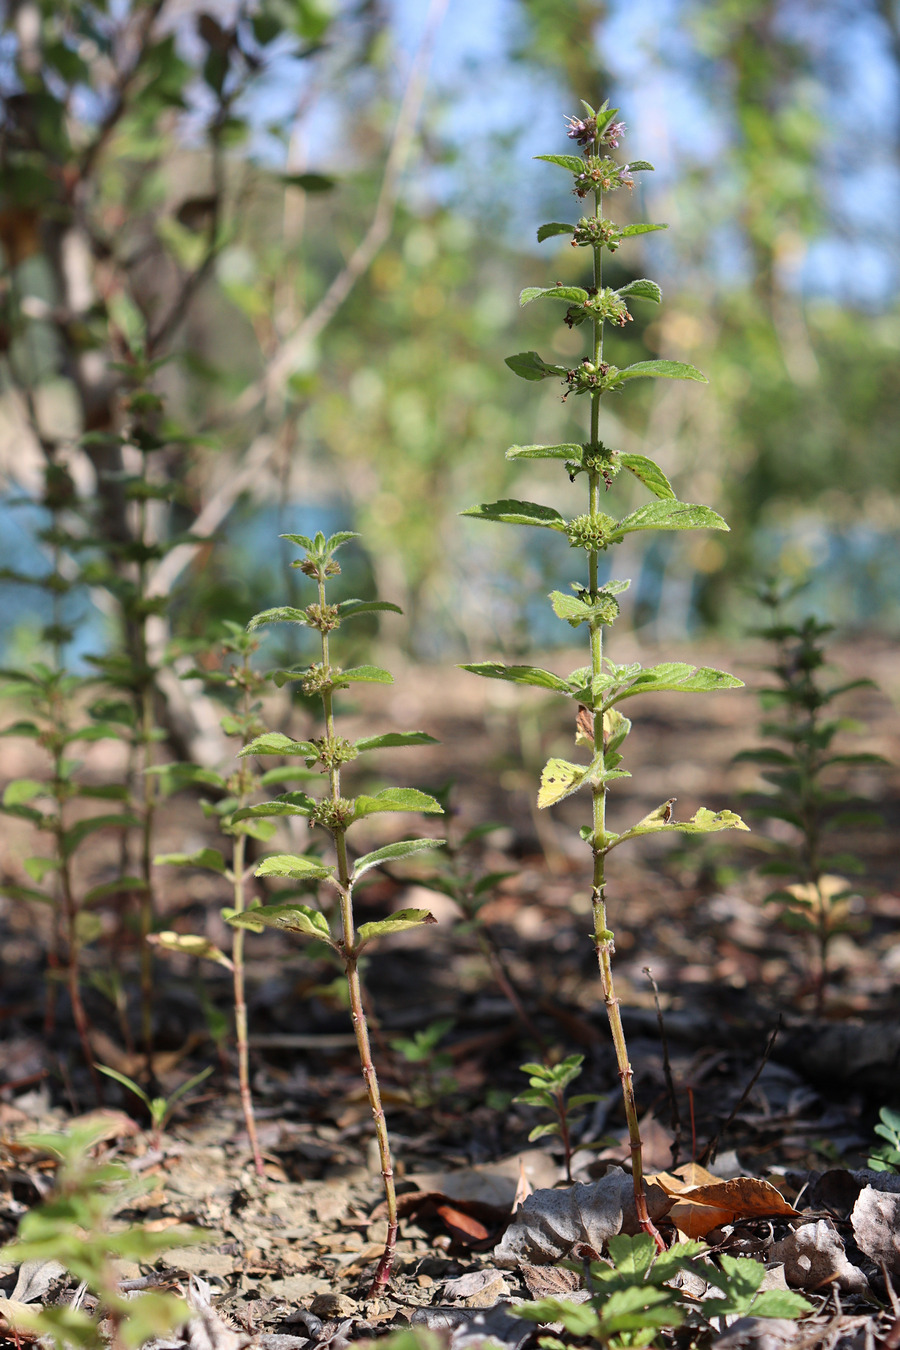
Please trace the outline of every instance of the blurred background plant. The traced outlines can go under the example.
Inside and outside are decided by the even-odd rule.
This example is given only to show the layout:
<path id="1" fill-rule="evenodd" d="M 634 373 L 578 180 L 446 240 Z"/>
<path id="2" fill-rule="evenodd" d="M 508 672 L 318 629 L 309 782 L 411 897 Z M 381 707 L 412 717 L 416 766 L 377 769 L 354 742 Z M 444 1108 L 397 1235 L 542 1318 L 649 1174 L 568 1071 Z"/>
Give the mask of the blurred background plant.
<path id="1" fill-rule="evenodd" d="M 517 291 L 532 263 L 532 194 L 559 194 L 552 170 L 523 187 L 521 170 L 584 92 L 635 107 L 633 132 L 658 168 L 629 212 L 672 221 L 670 233 L 649 235 L 609 279 L 618 286 L 634 267 L 661 276 L 668 301 L 660 319 L 637 316 L 622 360 L 677 351 L 710 374 L 711 398 L 686 387 L 647 390 L 607 412 L 601 436 L 652 446 L 676 487 L 689 480 L 733 522 L 733 539 L 662 540 L 635 569 L 635 621 L 662 636 L 706 623 L 740 624 L 734 584 L 761 548 L 790 575 L 812 570 L 811 602 L 823 618 L 890 627 L 899 585 L 889 559 L 898 516 L 897 89 L 900 19 L 888 3 L 820 7 L 811 0 L 688 0 L 662 19 L 661 0 L 635 8 L 615 0 L 429 0 L 324 0 L 197 3 L 22 0 L 8 8 L 3 71 L 0 463 L 4 557 L 24 577 L 42 569 L 45 467 L 65 470 L 91 512 L 90 587 L 68 580 L 61 621 L 76 629 L 66 660 L 102 650 L 133 620 L 103 563 L 191 530 L 202 540 L 147 559 L 145 604 L 186 578 L 174 610 L 146 616 L 148 659 L 157 668 L 170 631 L 197 637 L 211 617 L 243 622 L 272 592 L 278 560 L 259 545 L 274 529 L 359 528 L 357 593 L 395 594 L 406 616 L 392 640 L 416 658 L 466 657 L 488 631 L 509 648 L 553 641 L 539 602 L 553 560 L 538 547 L 461 549 L 455 510 L 476 495 L 501 495 L 509 468 L 485 453 L 530 419 L 537 441 L 561 394 L 553 383 L 523 392 L 503 365 Z M 38 645 L 40 616 L 27 582 L 8 578 L 0 639 L 17 657 Z M 152 445 L 135 437 L 128 397 L 137 345 L 168 410 Z M 124 485 L 140 475 L 151 448 L 160 491 L 141 541 Z M 482 579 L 492 573 L 536 598 L 512 631 Z M 199 735 L 173 679 L 158 672 L 185 734 Z M 555 264 L 564 283 L 578 261 L 563 240 Z M 9 500 L 24 495 L 32 503 L 11 518 Z M 181 483 L 177 501 L 164 500 L 167 479 Z"/>

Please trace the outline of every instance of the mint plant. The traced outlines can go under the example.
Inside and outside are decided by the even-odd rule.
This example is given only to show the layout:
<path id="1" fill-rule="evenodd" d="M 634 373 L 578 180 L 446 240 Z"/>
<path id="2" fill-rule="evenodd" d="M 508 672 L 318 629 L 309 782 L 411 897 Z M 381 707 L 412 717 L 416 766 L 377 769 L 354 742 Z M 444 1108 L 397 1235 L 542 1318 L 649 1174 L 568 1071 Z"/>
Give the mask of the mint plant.
<path id="1" fill-rule="evenodd" d="M 22 1135 L 17 1142 L 54 1154 L 60 1161 L 52 1194 L 22 1217 L 17 1237 L 0 1250 L 0 1261 L 7 1263 L 58 1261 L 99 1301 L 95 1313 L 60 1304 L 38 1308 L 4 1299 L 4 1312 L 18 1344 L 20 1335 L 65 1349 L 75 1346 L 80 1350 L 136 1350 L 145 1343 L 168 1334 L 188 1321 L 191 1313 L 185 1301 L 165 1292 L 149 1291 L 130 1297 L 119 1289 L 115 1261 L 153 1262 L 162 1251 L 194 1241 L 194 1233 L 180 1228 L 154 1233 L 139 1225 L 116 1225 L 115 1216 L 135 1190 L 130 1170 L 120 1163 L 96 1162 L 90 1153 L 104 1127 L 95 1123 L 73 1127 L 65 1134 Z"/>
<path id="2" fill-rule="evenodd" d="M 168 791 L 190 786 L 209 786 L 220 792 L 219 800 L 202 802 L 206 814 L 216 820 L 231 849 L 230 863 L 219 849 L 206 847 L 191 854 L 178 853 L 156 856 L 156 865 L 194 866 L 220 875 L 232 887 L 232 905 L 221 912 L 226 919 L 243 913 L 254 899 L 249 892 L 253 869 L 246 856 L 248 838 L 270 840 L 277 828 L 270 819 L 234 819 L 235 812 L 241 811 L 264 786 L 309 776 L 307 771 L 273 769 L 265 774 L 256 773 L 250 760 L 244 758 L 230 777 L 192 764 L 164 765 L 156 770 Z M 248 1026 L 245 984 L 244 927 L 234 931 L 230 958 L 204 936 L 167 931 L 153 934 L 146 940 L 158 948 L 207 959 L 225 967 L 232 975 L 235 1031 L 238 1059 L 238 1074 L 243 1116 L 257 1174 L 261 1179 L 266 1174 L 257 1134 L 250 1080 Z M 262 692 L 267 678 L 252 663 L 260 644 L 258 638 L 226 620 L 227 635 L 220 644 L 228 663 L 223 670 L 192 669 L 185 678 L 200 678 L 222 691 L 235 691 L 237 704 L 220 720 L 225 736 L 238 736 L 244 748 L 264 730 L 260 717 Z"/>
<path id="3" fill-rule="evenodd" d="M 764 875 L 780 878 L 781 884 L 767 895 L 764 903 L 779 905 L 783 923 L 810 936 L 813 947 L 813 977 L 816 1013 L 822 1013 L 829 974 L 829 946 L 836 935 L 854 928 L 850 902 L 858 892 L 840 873 L 860 873 L 865 869 L 857 856 L 842 846 L 842 834 L 849 829 L 880 823 L 881 815 L 861 807 L 835 779 L 835 770 L 864 766 L 883 766 L 888 762 L 877 753 L 836 751 L 835 742 L 839 736 L 861 730 L 857 720 L 834 715 L 832 706 L 841 696 L 858 689 L 875 687 L 872 679 L 860 678 L 828 685 L 822 677 L 827 661 L 825 639 L 834 627 L 808 614 L 797 622 L 788 621 L 784 607 L 806 586 L 769 580 L 756 595 L 769 614 L 769 622 L 756 633 L 774 646 L 772 663 L 767 668 L 776 681 L 759 691 L 762 710 L 774 714 L 760 726 L 760 735 L 771 744 L 739 753 L 734 759 L 762 765 L 762 778 L 771 789 L 750 808 L 757 818 L 786 822 L 794 829 L 791 839 L 765 839 L 770 856 L 758 869 Z"/>
<path id="4" fill-rule="evenodd" d="M 213 1072 L 212 1066 L 208 1066 L 197 1074 L 188 1079 L 167 1097 L 159 1096 L 152 1097 L 137 1083 L 127 1075 L 107 1066 L 98 1064 L 94 1066 L 102 1073 L 118 1082 L 140 1100 L 146 1108 L 150 1117 L 152 1132 L 152 1147 L 159 1149 L 161 1135 L 176 1106 L 197 1086 Z"/>
<path id="5" fill-rule="evenodd" d="M 874 1127 L 875 1133 L 887 1142 L 875 1146 L 867 1162 L 869 1168 L 880 1171 L 900 1172 L 900 1112 L 882 1106 L 879 1112 L 879 1121 Z"/>
<path id="6" fill-rule="evenodd" d="M 581 789 L 591 793 L 591 821 L 579 833 L 592 852 L 593 937 L 622 1087 L 630 1141 L 636 1207 L 641 1228 L 662 1244 L 648 1213 L 644 1191 L 640 1135 L 629 1060 L 613 979 L 614 936 L 607 919 L 606 858 L 616 847 L 646 835 L 670 831 L 698 834 L 746 827 L 734 812 L 699 809 L 689 821 L 672 820 L 673 798 L 618 833 L 606 823 L 609 784 L 628 775 L 620 751 L 632 725 L 619 706 L 640 694 L 671 690 L 701 692 L 738 687 L 741 681 L 723 671 L 672 661 L 644 669 L 639 664 L 617 665 L 604 653 L 604 628 L 614 624 L 628 580 L 600 580 L 600 556 L 635 532 L 729 528 L 710 507 L 679 501 L 662 468 L 646 456 L 614 450 L 599 439 L 600 400 L 642 377 L 707 381 L 694 366 L 670 360 L 645 360 L 620 369 L 608 360 L 603 346 L 606 324 L 622 328 L 630 318 L 628 300 L 634 298 L 660 303 L 661 289 L 649 279 L 636 279 L 614 290 L 603 281 L 603 251 L 614 252 L 626 239 L 665 227 L 654 223 L 618 224 L 602 214 L 606 195 L 633 185 L 633 174 L 653 169 L 645 160 L 621 165 L 607 153 L 623 138 L 624 126 L 606 104 L 596 111 L 584 103 L 585 116 L 571 119 L 568 134 L 582 149 L 582 154 L 537 156 L 570 174 L 577 199 L 589 199 L 594 211 L 574 223 L 552 222 L 539 227 L 538 240 L 569 234 L 573 247 L 589 249 L 592 260 L 591 284 L 525 288 L 520 298 L 523 305 L 538 299 L 562 300 L 566 306 L 564 320 L 569 327 L 585 326 L 589 335 L 585 357 L 571 369 L 544 360 L 532 350 L 507 359 L 512 371 L 526 380 L 561 379 L 568 396 L 586 396 L 590 411 L 586 440 L 552 445 L 514 445 L 506 452 L 508 460 L 557 460 L 572 482 L 585 475 L 587 510 L 567 518 L 554 508 L 534 502 L 506 499 L 474 507 L 462 513 L 476 519 L 552 530 L 587 555 L 587 576 L 571 583 L 572 594 L 554 590 L 549 597 L 555 614 L 573 629 L 586 628 L 590 662 L 564 677 L 534 666 L 480 662 L 462 667 L 486 677 L 553 690 L 577 704 L 576 741 L 590 751 L 587 763 L 551 758 L 542 772 L 538 808 L 553 806 Z M 649 491 L 653 500 L 618 518 L 601 509 L 603 499 L 623 470 Z"/>
<path id="7" fill-rule="evenodd" d="M 516 1316 L 544 1325 L 560 1322 L 570 1335 L 594 1341 L 615 1350 L 636 1350 L 656 1342 L 660 1331 L 700 1320 L 705 1333 L 716 1329 L 713 1318 L 746 1316 L 796 1319 L 814 1310 L 812 1305 L 800 1295 L 788 1290 L 759 1290 L 767 1272 L 763 1262 L 721 1254 L 719 1270 L 701 1259 L 710 1252 L 705 1243 L 686 1239 L 668 1251 L 659 1252 L 648 1234 L 633 1236 L 618 1235 L 608 1239 L 609 1263 L 592 1262 L 587 1273 L 590 1295 L 585 1303 L 550 1297 L 515 1306 Z M 697 1303 L 686 1290 L 673 1287 L 674 1278 L 684 1271 L 703 1276 L 717 1292 Z M 566 1343 L 555 1336 L 542 1336 L 538 1341 L 543 1350 L 566 1350 Z"/>
<path id="8" fill-rule="evenodd" d="M 389 602 L 349 599 L 333 604 L 326 594 L 326 582 L 341 573 L 334 554 L 356 534 L 344 531 L 331 536 L 282 535 L 304 552 L 292 565 L 316 584 L 317 599 L 304 608 L 280 607 L 256 614 L 247 626 L 250 633 L 265 624 L 283 622 L 309 628 L 319 634 L 321 659 L 310 665 L 271 672 L 276 684 L 299 683 L 303 693 L 321 699 L 324 735 L 300 742 L 281 732 L 262 732 L 241 749 L 240 758 L 276 756 L 303 760 L 308 770 L 317 765 L 323 792 L 317 798 L 302 791 L 286 792 L 271 801 L 239 807 L 230 815 L 232 829 L 247 821 L 269 821 L 281 816 L 301 816 L 330 834 L 335 861 L 328 864 L 315 855 L 278 853 L 265 859 L 255 870 L 256 877 L 285 878 L 304 885 L 325 882 L 338 894 L 330 913 L 304 904 L 272 904 L 228 916 L 231 926 L 259 931 L 261 925 L 284 930 L 325 944 L 340 959 L 347 981 L 351 1018 L 378 1143 L 387 1209 L 387 1235 L 369 1292 L 374 1298 L 387 1286 L 393 1265 L 398 1227 L 398 1214 L 390 1144 L 370 1042 L 359 972 L 360 957 L 372 940 L 436 921 L 427 910 L 403 909 L 382 920 L 356 925 L 353 900 L 356 884 L 371 868 L 441 846 L 443 839 L 405 839 L 352 859 L 347 842 L 348 830 L 358 821 L 383 812 L 442 813 L 437 799 L 416 789 L 388 787 L 348 799 L 342 792 L 342 769 L 362 754 L 381 748 L 435 743 L 430 735 L 416 731 L 372 735 L 353 742 L 336 731 L 335 694 L 357 682 L 392 683 L 390 672 L 370 664 L 343 669 L 332 661 L 331 636 L 348 619 L 364 613 L 399 610 Z"/>
<path id="9" fill-rule="evenodd" d="M 552 1066 L 529 1062 L 520 1066 L 521 1071 L 529 1075 L 529 1089 L 514 1097 L 513 1101 L 543 1108 L 551 1112 L 556 1117 L 552 1122 L 534 1126 L 528 1137 L 530 1142 L 549 1135 L 558 1135 L 563 1145 L 566 1179 L 571 1184 L 572 1132 L 584 1119 L 570 1114 L 579 1107 L 599 1101 L 599 1094 L 589 1093 L 567 1096 L 567 1088 L 581 1074 L 584 1056 L 576 1053 Z"/>

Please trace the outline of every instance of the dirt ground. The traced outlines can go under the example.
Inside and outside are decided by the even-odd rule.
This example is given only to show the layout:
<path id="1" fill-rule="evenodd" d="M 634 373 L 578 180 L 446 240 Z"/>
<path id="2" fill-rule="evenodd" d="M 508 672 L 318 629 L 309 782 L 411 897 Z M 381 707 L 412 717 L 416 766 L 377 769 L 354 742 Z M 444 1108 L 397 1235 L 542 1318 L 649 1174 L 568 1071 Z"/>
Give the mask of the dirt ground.
<path id="1" fill-rule="evenodd" d="M 533 799 L 545 756 L 573 754 L 573 727 L 560 720 L 559 699 L 447 669 L 395 671 L 396 685 L 368 689 L 342 727 L 344 735 L 420 727 L 441 744 L 379 755 L 379 780 L 434 790 L 454 781 L 451 819 L 378 816 L 350 838 L 360 852 L 409 833 L 451 834 L 496 821 L 462 859 L 475 874 L 503 873 L 480 916 L 525 1009 L 525 1024 L 498 985 L 482 943 L 450 899 L 421 884 L 427 865 L 400 864 L 358 892 L 360 923 L 406 907 L 429 908 L 439 924 L 385 939 L 363 970 L 404 1212 L 395 1280 L 380 1301 L 360 1302 L 383 1242 L 380 1174 L 371 1121 L 335 966 L 282 933 L 247 935 L 252 1078 L 267 1180 L 253 1174 L 230 1049 L 219 1023 L 229 1008 L 230 976 L 209 963 L 160 954 L 157 964 L 157 1077 L 166 1092 L 209 1063 L 216 1067 L 155 1140 L 135 1099 L 109 1082 L 105 1106 L 114 1113 L 106 1147 L 149 1183 L 145 1196 L 121 1216 L 161 1227 L 183 1221 L 203 1229 L 202 1243 L 169 1252 L 162 1263 L 174 1278 L 202 1277 L 226 1323 L 280 1350 L 329 1343 L 323 1325 L 354 1339 L 409 1317 L 415 1308 L 488 1308 L 534 1291 L 522 1267 L 498 1269 L 492 1256 L 517 1197 L 565 1180 L 557 1139 L 528 1143 L 528 1132 L 545 1116 L 511 1099 L 526 1086 L 519 1064 L 548 1056 L 585 1055 L 576 1091 L 599 1093 L 578 1133 L 572 1176 L 590 1185 L 628 1157 L 616 1070 L 590 939 L 589 852 L 578 836 L 585 800 L 577 794 L 552 812 L 537 813 Z M 769 886 L 753 871 L 775 826 L 684 842 L 646 840 L 610 859 L 609 905 L 616 938 L 615 966 L 650 1173 L 698 1158 L 719 1135 L 710 1166 L 720 1176 L 768 1177 L 792 1200 L 821 1172 L 864 1167 L 879 1107 L 900 1105 L 900 879 L 896 847 L 900 802 L 897 771 L 867 768 L 847 774 L 848 789 L 874 801 L 884 821 L 845 840 L 865 864 L 854 930 L 835 939 L 823 1018 L 814 1017 L 809 950 L 761 901 Z M 62 990 L 57 992 L 55 1032 L 45 1035 L 45 915 L 19 902 L 1 899 L 0 1240 L 12 1239 L 19 1217 L 41 1196 L 47 1164 L 17 1141 L 25 1131 L 60 1127 L 96 1105 Z M 613 828 L 621 828 L 673 796 L 679 819 L 704 806 L 742 810 L 759 781 L 754 765 L 732 765 L 732 755 L 757 743 L 761 651 L 709 649 L 688 658 L 732 670 L 747 681 L 748 689 L 706 696 L 666 694 L 640 700 L 625 760 L 634 777 L 616 784 L 609 809 Z M 900 764 L 900 669 L 890 645 L 868 640 L 832 652 L 842 677 L 869 676 L 880 686 L 848 696 L 844 711 L 862 724 L 853 744 Z M 86 953 L 85 993 L 99 1059 L 136 1077 L 142 1069 L 102 988 L 110 964 L 134 987 L 135 940 L 112 939 L 117 916 L 105 915 L 103 931 Z M 159 868 L 161 916 L 169 929 L 204 934 L 227 948 L 227 885 L 207 872 Z M 869 1303 L 847 1291 L 835 1312 L 823 1281 L 813 1345 L 888 1334 Z M 159 851 L 191 851 L 215 841 L 196 801 L 183 793 L 164 806 Z M 19 881 L 30 844 L 26 825 L 4 817 L 2 877 Z M 103 881 L 115 862 L 116 840 L 103 835 L 83 854 L 84 883 Z M 3 782 L 35 769 L 26 743 L 4 741 Z M 417 1061 L 403 1043 L 441 1022 L 438 1053 Z M 648 969 L 656 983 L 668 1045 L 670 1087 Z M 544 664 L 563 673 L 580 661 L 555 653 Z M 307 826 L 274 842 L 306 848 Z M 6 1293 L 17 1284 L 14 1264 L 0 1268 Z M 662 653 L 616 651 L 649 664 Z M 884 1281 L 875 1302 L 889 1307 Z M 107 770 L 98 747 L 93 770 Z M 136 1265 L 122 1279 L 146 1276 Z"/>

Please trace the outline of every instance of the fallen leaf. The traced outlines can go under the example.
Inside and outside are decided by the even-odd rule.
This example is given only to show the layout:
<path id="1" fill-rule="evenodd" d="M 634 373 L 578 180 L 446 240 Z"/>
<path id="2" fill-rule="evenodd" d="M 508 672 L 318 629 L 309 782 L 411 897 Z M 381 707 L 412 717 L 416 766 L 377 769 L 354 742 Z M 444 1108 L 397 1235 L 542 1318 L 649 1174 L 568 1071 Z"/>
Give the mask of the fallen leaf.
<path id="1" fill-rule="evenodd" d="M 397 1209 L 400 1217 L 419 1221 L 437 1218 L 455 1240 L 469 1247 L 491 1241 L 508 1221 L 508 1210 L 478 1201 L 453 1199 L 440 1192 L 410 1192 L 397 1197 Z M 387 1212 L 383 1202 L 372 1211 L 371 1220 L 381 1219 Z"/>
<path id="2" fill-rule="evenodd" d="M 619 1167 L 609 1169 L 603 1178 L 592 1184 L 579 1183 L 564 1189 L 539 1189 L 522 1204 L 493 1254 L 495 1260 L 500 1266 L 511 1267 L 524 1263 L 535 1265 L 552 1264 L 571 1255 L 575 1248 L 588 1249 L 598 1255 L 606 1239 L 620 1232 L 633 1234 L 640 1231 L 635 1210 L 632 1178 Z M 667 1212 L 671 1202 L 660 1187 L 650 1186 L 646 1192 L 651 1218 L 657 1219 Z"/>
<path id="3" fill-rule="evenodd" d="M 436 1211 L 454 1237 L 472 1242 L 484 1242 L 489 1236 L 489 1229 L 472 1216 L 449 1205 L 436 1205 Z"/>
<path id="4" fill-rule="evenodd" d="M 548 1297 L 571 1299 L 573 1294 L 580 1292 L 581 1278 L 575 1271 L 560 1266 L 531 1265 L 524 1262 L 519 1268 L 528 1289 L 534 1299 L 542 1299 Z"/>
<path id="5" fill-rule="evenodd" d="M 900 1274 L 900 1195 L 881 1192 L 867 1185 L 861 1192 L 854 1206 L 851 1216 L 851 1222 L 855 1239 L 861 1251 L 877 1263 L 884 1266 L 889 1276 L 896 1279 Z"/>
<path id="6" fill-rule="evenodd" d="M 691 1238 L 703 1238 L 714 1228 L 748 1218 L 767 1218 L 798 1215 L 798 1211 L 791 1206 L 774 1186 L 762 1179 L 741 1177 L 725 1180 L 712 1178 L 699 1184 L 686 1185 L 681 1178 L 662 1173 L 653 1178 L 666 1194 L 676 1199 L 667 1216 L 683 1234 Z"/>
<path id="7" fill-rule="evenodd" d="M 769 1255 L 773 1261 L 783 1262 L 785 1277 L 790 1285 L 812 1291 L 834 1284 L 841 1292 L 862 1293 L 868 1292 L 868 1283 L 863 1272 L 849 1261 L 840 1235 L 828 1219 L 801 1225 L 773 1246 Z"/>

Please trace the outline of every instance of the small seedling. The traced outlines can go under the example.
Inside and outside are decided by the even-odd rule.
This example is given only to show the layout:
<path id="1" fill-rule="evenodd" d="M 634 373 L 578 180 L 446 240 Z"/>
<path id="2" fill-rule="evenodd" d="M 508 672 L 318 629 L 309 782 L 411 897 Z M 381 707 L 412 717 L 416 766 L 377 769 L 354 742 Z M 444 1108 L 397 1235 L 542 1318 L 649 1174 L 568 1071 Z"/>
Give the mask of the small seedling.
<path id="1" fill-rule="evenodd" d="M 96 1069 L 125 1087 L 142 1101 L 149 1113 L 153 1132 L 153 1146 L 158 1149 L 160 1142 L 160 1137 L 178 1103 L 184 1099 L 189 1092 L 213 1072 L 213 1067 L 209 1066 L 185 1082 L 168 1097 L 150 1097 L 142 1087 L 128 1076 L 108 1066 L 96 1064 Z"/>
<path id="2" fill-rule="evenodd" d="M 91 1154 L 104 1128 L 89 1124 L 71 1129 L 67 1134 L 23 1135 L 17 1142 L 53 1154 L 60 1160 L 54 1190 L 46 1200 L 23 1215 L 16 1239 L 0 1250 L 0 1262 L 10 1264 L 60 1262 L 99 1302 L 93 1314 L 75 1306 L 55 1305 L 38 1308 L 4 1299 L 2 1311 L 16 1335 L 49 1342 L 62 1350 L 107 1350 L 133 1350 L 172 1331 L 189 1320 L 190 1311 L 184 1301 L 164 1292 L 148 1291 L 130 1297 L 119 1290 L 116 1261 L 152 1262 L 165 1250 L 190 1244 L 195 1234 L 182 1228 L 153 1233 L 138 1225 L 118 1226 L 112 1221 L 135 1184 L 128 1168 L 118 1163 L 95 1162 Z"/>
<path id="3" fill-rule="evenodd" d="M 788 1290 L 759 1290 L 767 1272 L 762 1262 L 722 1255 L 718 1270 L 702 1259 L 710 1253 L 705 1244 L 691 1239 L 680 1243 L 671 1250 L 660 1253 L 649 1235 L 642 1234 L 632 1237 L 621 1235 L 608 1239 L 610 1263 L 590 1263 L 588 1285 L 590 1295 L 586 1302 L 547 1298 L 515 1306 L 515 1315 L 543 1325 L 560 1322 L 569 1334 L 618 1350 L 638 1350 L 655 1342 L 662 1328 L 675 1328 L 699 1317 L 708 1336 L 719 1318 L 752 1317 L 797 1319 L 814 1310 L 811 1304 L 800 1295 Z M 673 1287 L 673 1282 L 683 1271 L 704 1277 L 720 1294 L 696 1302 L 686 1290 Z M 566 1343 L 555 1336 L 543 1336 L 538 1341 L 543 1350 L 566 1350 Z"/>
<path id="4" fill-rule="evenodd" d="M 528 1090 L 513 1098 L 515 1102 L 545 1108 L 557 1118 L 551 1122 L 534 1127 L 528 1137 L 530 1142 L 549 1135 L 559 1135 L 563 1146 L 565 1159 L 566 1179 L 571 1184 L 572 1132 L 585 1118 L 570 1115 L 573 1110 L 600 1100 L 599 1094 L 590 1093 L 567 1096 L 567 1088 L 581 1074 L 584 1055 L 574 1054 L 551 1067 L 535 1063 L 527 1063 L 520 1066 L 522 1072 L 530 1075 Z"/>
<path id="5" fill-rule="evenodd" d="M 860 926 L 852 907 L 858 900 L 858 889 L 841 874 L 863 872 L 862 862 L 839 843 L 845 830 L 880 823 L 880 815 L 848 805 L 849 793 L 834 784 L 834 771 L 841 768 L 886 765 L 884 757 L 870 752 L 834 752 L 835 738 L 861 729 L 857 720 L 829 715 L 830 706 L 842 695 L 875 684 L 865 677 L 828 686 L 821 678 L 827 661 L 825 639 L 834 627 L 810 615 L 793 624 L 786 619 L 783 607 L 803 589 L 806 583 L 786 586 L 771 580 L 757 594 L 771 621 L 757 633 L 775 646 L 774 659 L 768 669 L 777 682 L 759 691 L 763 711 L 778 715 L 760 725 L 761 736 L 778 744 L 741 752 L 735 759 L 763 765 L 762 777 L 772 789 L 751 808 L 757 817 L 786 823 L 793 828 L 793 838 L 760 840 L 771 855 L 759 869 L 763 875 L 780 877 L 781 884 L 767 895 L 765 903 L 778 905 L 785 925 L 810 935 L 813 945 L 816 1013 L 822 1013 L 829 972 L 829 948 L 834 936 Z"/>
<path id="6" fill-rule="evenodd" d="M 587 557 L 587 576 L 572 582 L 570 593 L 555 590 L 549 597 L 555 615 L 572 629 L 587 628 L 590 662 L 564 676 L 531 665 L 484 662 L 463 667 L 482 676 L 555 691 L 576 703 L 575 741 L 589 751 L 587 763 L 551 758 L 543 770 L 537 802 L 543 810 L 584 789 L 592 799 L 591 822 L 579 831 L 592 853 L 593 938 L 622 1088 L 630 1142 L 636 1207 L 641 1228 L 662 1244 L 649 1216 L 644 1189 L 640 1134 L 629 1060 L 612 970 L 614 936 L 607 919 L 606 858 L 616 847 L 646 835 L 674 831 L 699 834 L 746 827 L 734 812 L 699 809 L 689 821 L 673 820 L 673 797 L 628 828 L 616 833 L 607 824 L 607 799 L 611 783 L 628 775 L 620 751 L 632 725 L 619 706 L 637 695 L 664 691 L 703 692 L 739 687 L 742 681 L 722 671 L 671 661 L 645 669 L 638 663 L 618 665 L 605 656 L 603 630 L 615 622 L 628 580 L 601 580 L 600 556 L 636 532 L 729 528 L 711 508 L 680 501 L 661 467 L 645 456 L 618 451 L 599 440 L 600 400 L 637 379 L 649 377 L 707 382 L 694 366 L 670 360 L 642 360 L 619 370 L 604 354 L 605 324 L 623 327 L 630 319 L 630 298 L 660 303 L 661 289 L 650 279 L 635 279 L 614 290 L 603 283 L 603 251 L 613 252 L 627 239 L 666 227 L 648 223 L 620 225 L 602 215 L 606 194 L 633 186 L 633 174 L 653 169 L 645 160 L 622 165 L 609 155 L 624 135 L 624 127 L 605 103 L 598 111 L 585 104 L 583 117 L 571 119 L 569 134 L 583 153 L 537 156 L 570 174 L 577 199 L 591 198 L 594 212 L 573 223 L 551 222 L 538 228 L 538 241 L 568 235 L 573 246 L 588 248 L 593 264 L 590 285 L 525 288 L 519 300 L 523 305 L 539 299 L 561 300 L 566 306 L 564 321 L 570 328 L 584 325 L 589 334 L 587 353 L 571 368 L 545 361 L 533 350 L 507 359 L 512 372 L 529 381 L 561 379 L 566 398 L 586 396 L 590 411 L 587 439 L 551 445 L 515 445 L 506 450 L 508 460 L 556 460 L 572 482 L 585 474 L 588 510 L 567 519 L 556 508 L 528 501 L 506 499 L 477 506 L 463 513 L 477 519 L 553 531 Z M 601 509 L 604 497 L 623 471 L 650 493 L 652 500 L 618 518 Z"/>
<path id="7" fill-rule="evenodd" d="M 303 742 L 279 732 L 265 732 L 244 746 L 239 757 L 276 756 L 303 760 L 308 770 L 318 765 L 323 794 L 316 798 L 302 791 L 286 792 L 273 801 L 242 807 L 231 814 L 232 824 L 298 815 L 328 832 L 334 845 L 334 864 L 310 854 L 277 854 L 264 860 L 254 875 L 310 884 L 326 882 L 338 892 L 337 914 L 328 915 L 306 904 L 273 904 L 229 916 L 231 926 L 259 931 L 261 925 L 284 930 L 325 944 L 340 960 L 346 976 L 351 1016 L 364 1079 L 376 1129 L 388 1215 L 386 1241 L 369 1293 L 373 1298 L 387 1286 L 393 1265 L 398 1227 L 398 1214 L 390 1145 L 375 1066 L 372 1057 L 359 972 L 360 957 L 372 940 L 436 921 L 427 910 L 403 909 L 382 920 L 356 926 L 352 896 L 358 880 L 372 868 L 441 846 L 443 840 L 411 839 L 398 841 L 352 860 L 348 851 L 347 832 L 356 821 L 385 812 L 442 813 L 437 799 L 415 789 L 390 787 L 349 799 L 342 794 L 341 769 L 362 754 L 382 748 L 434 743 L 434 738 L 420 731 L 392 732 L 351 741 L 336 732 L 334 694 L 357 682 L 392 683 L 390 673 L 372 664 L 343 669 L 332 662 L 330 638 L 348 618 L 364 613 L 399 610 L 389 602 L 349 599 L 335 605 L 326 598 L 326 582 L 341 573 L 335 554 L 355 534 L 341 531 L 328 539 L 320 532 L 314 538 L 292 534 L 283 536 L 302 549 L 303 557 L 292 564 L 317 584 L 317 600 L 305 608 L 283 607 L 264 611 L 250 620 L 249 632 L 271 622 L 297 624 L 319 632 L 321 660 L 311 665 L 272 672 L 276 684 L 297 682 L 305 695 L 320 697 L 325 734 Z"/>
<path id="8" fill-rule="evenodd" d="M 452 1071 L 454 1062 L 452 1056 L 438 1048 L 441 1042 L 454 1025 L 453 1018 L 442 1018 L 416 1030 L 412 1037 L 391 1037 L 390 1046 L 413 1070 L 411 1088 L 413 1104 L 420 1109 L 426 1110 L 436 1105 L 440 1100 L 456 1090 L 457 1084 Z"/>
<path id="9" fill-rule="evenodd" d="M 868 1167 L 877 1171 L 900 1172 L 900 1113 L 883 1106 L 879 1112 L 879 1123 L 874 1126 L 875 1133 L 888 1142 L 876 1146 L 868 1160 Z"/>

